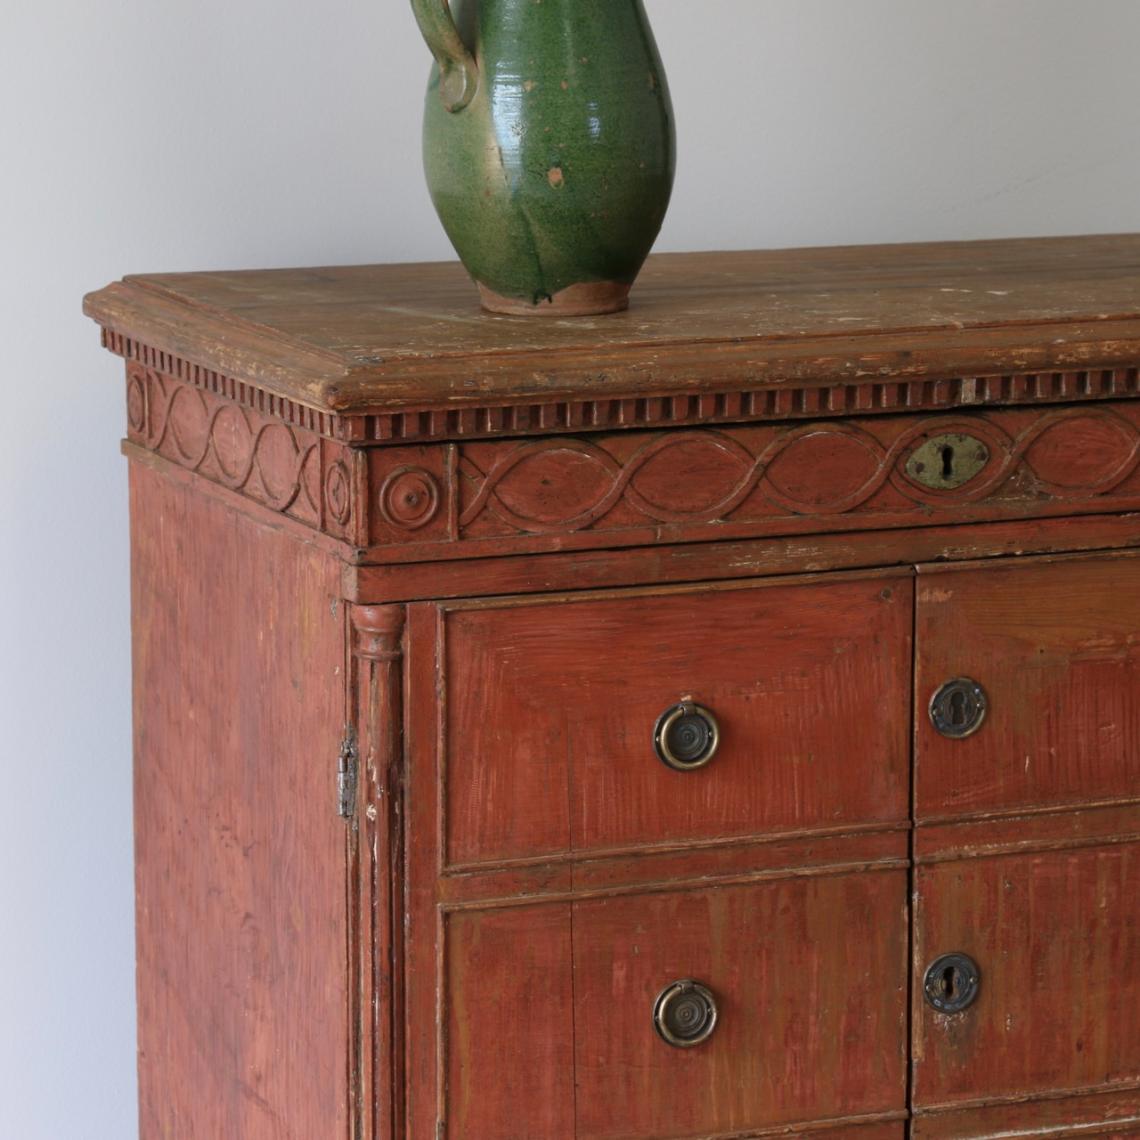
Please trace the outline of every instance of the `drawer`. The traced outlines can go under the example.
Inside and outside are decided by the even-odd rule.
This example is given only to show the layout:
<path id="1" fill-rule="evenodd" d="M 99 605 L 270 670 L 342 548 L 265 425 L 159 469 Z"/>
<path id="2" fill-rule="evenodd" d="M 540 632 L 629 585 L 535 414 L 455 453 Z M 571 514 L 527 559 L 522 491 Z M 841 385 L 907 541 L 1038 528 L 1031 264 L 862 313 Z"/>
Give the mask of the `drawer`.
<path id="1" fill-rule="evenodd" d="M 922 1109 L 1005 1101 L 1023 1096 L 1133 1088 L 1140 1075 L 1140 915 L 1140 843 L 1120 842 L 1098 847 L 955 860 L 919 868 L 916 874 L 914 1104 Z M 949 953 L 966 953 L 977 966 L 979 982 L 972 1004 L 961 1012 L 939 1013 L 922 998 L 926 968 Z M 1077 1121 L 1077 1106 L 1069 1106 L 1067 1122 Z M 1025 1110 L 1018 1124 L 1033 1120 Z"/>
<path id="2" fill-rule="evenodd" d="M 1030 559 L 958 569 L 938 568 L 920 572 L 917 605 L 916 810 L 919 821 L 1140 797 L 1140 556 L 1126 554 L 1058 559 Z M 976 682 L 985 698 L 984 717 L 971 733 L 968 714 L 981 712 L 970 693 L 958 695 L 958 714 L 968 721 L 936 728 L 930 711 L 932 699 L 955 678 Z"/>
<path id="3" fill-rule="evenodd" d="M 611 1140 L 633 1136 L 661 1138 L 735 1135 L 777 1125 L 842 1120 L 900 1112 L 905 1108 L 906 924 L 907 875 L 903 869 L 868 873 L 579 902 L 573 916 L 578 1137 L 582 1140 Z M 717 1018 L 708 1040 L 684 1047 L 668 1044 L 655 1029 L 654 1012 L 660 996 L 679 980 L 692 980 L 709 991 Z M 690 1017 L 665 1010 L 666 1023 L 697 1024 L 704 1011 L 702 995 L 679 995 L 673 1002 L 690 1001 Z"/>
<path id="4" fill-rule="evenodd" d="M 452 867 L 803 831 L 905 822 L 909 813 L 909 717 L 911 682 L 912 578 L 902 572 L 776 581 L 768 584 L 455 606 L 443 611 L 441 762 L 447 863 Z M 688 699 L 712 714 L 719 736 L 708 764 L 685 772 L 669 768 L 655 752 L 655 731 L 663 714 Z"/>
<path id="5" fill-rule="evenodd" d="M 445 1113 L 450 1136 L 483 1140 L 570 1138 L 605 1140 L 742 1137 L 797 1124 L 836 1128 L 821 1135 L 899 1136 L 906 1113 L 907 870 L 894 868 L 853 875 L 795 876 L 770 882 L 455 913 L 447 918 Z M 670 1045 L 655 1027 L 656 1011 L 668 1027 L 701 1025 L 683 1013 L 686 1003 L 699 1019 L 709 1011 L 702 993 L 672 989 L 678 981 L 696 981 L 715 1005 L 715 1022 L 707 1039 L 686 1046 Z"/>

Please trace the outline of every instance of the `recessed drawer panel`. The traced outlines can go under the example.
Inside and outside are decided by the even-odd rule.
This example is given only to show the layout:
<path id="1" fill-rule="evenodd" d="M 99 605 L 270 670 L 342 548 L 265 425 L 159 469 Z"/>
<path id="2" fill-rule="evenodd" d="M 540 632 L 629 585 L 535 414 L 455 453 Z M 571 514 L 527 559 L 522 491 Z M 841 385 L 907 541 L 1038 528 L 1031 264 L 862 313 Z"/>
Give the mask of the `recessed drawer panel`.
<path id="1" fill-rule="evenodd" d="M 960 569 L 933 568 L 920 574 L 917 608 L 917 744 L 916 801 L 919 820 L 1140 797 L 1140 556 L 1115 555 L 1083 558 L 1026 560 Z"/>
<path id="2" fill-rule="evenodd" d="M 443 741 L 444 812 L 448 862 L 458 865 L 899 821 L 907 819 L 912 578 L 901 574 L 814 579 L 689 592 L 650 592 L 515 604 L 460 606 L 444 612 Z"/>
<path id="3" fill-rule="evenodd" d="M 772 1126 L 842 1121 L 849 1128 L 905 1114 L 907 872 L 888 869 L 857 875 L 796 878 L 759 884 L 577 902 L 573 914 L 578 1137 L 582 1140 L 744 1136 Z"/>
<path id="4" fill-rule="evenodd" d="M 916 881 L 914 1102 L 923 1110 L 1071 1091 L 1135 1088 L 1140 1076 L 1140 873 L 1140 844 L 1129 842 L 1089 848 L 956 860 L 918 868 Z M 966 955 L 975 967 L 969 989 L 937 965 L 951 955 Z M 926 995 L 928 989 L 939 1002 L 958 997 L 963 1008 L 936 1009 Z M 1072 1108 L 1065 1122 L 1081 1119 Z M 1027 1111 L 1018 1124 L 1032 1120 Z"/>
<path id="5" fill-rule="evenodd" d="M 446 1058 L 445 1108 L 446 1136 L 458 1140 L 570 1140 L 574 1135 L 574 1015 L 570 903 L 451 913 L 445 919 L 445 967 L 443 1004 L 446 1032 L 438 1037 L 440 1055 Z"/>

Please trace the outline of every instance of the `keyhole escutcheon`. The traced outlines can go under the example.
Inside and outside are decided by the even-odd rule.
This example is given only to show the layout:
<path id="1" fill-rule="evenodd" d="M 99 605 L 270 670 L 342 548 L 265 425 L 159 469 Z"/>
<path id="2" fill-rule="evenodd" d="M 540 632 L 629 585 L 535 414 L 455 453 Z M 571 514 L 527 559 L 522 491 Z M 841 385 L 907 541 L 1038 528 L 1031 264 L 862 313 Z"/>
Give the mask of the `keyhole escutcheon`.
<path id="1" fill-rule="evenodd" d="M 901 468 L 907 479 L 925 489 L 940 492 L 951 491 L 964 486 L 979 476 L 990 464 L 990 449 L 982 439 L 963 432 L 944 432 L 923 439 L 905 459 Z"/>
<path id="2" fill-rule="evenodd" d="M 970 736 L 980 728 L 988 710 L 988 699 L 984 688 L 976 681 L 967 677 L 959 677 L 947 682 L 936 691 L 930 701 L 929 714 L 931 722 L 936 731 L 947 738 L 960 739 Z"/>
<path id="3" fill-rule="evenodd" d="M 951 1014 L 962 1012 L 974 1003 L 977 998 L 981 981 L 981 974 L 976 962 L 968 955 L 961 953 L 952 953 L 940 957 L 929 966 L 924 979 L 924 994 L 928 1003 L 940 1013 Z"/>

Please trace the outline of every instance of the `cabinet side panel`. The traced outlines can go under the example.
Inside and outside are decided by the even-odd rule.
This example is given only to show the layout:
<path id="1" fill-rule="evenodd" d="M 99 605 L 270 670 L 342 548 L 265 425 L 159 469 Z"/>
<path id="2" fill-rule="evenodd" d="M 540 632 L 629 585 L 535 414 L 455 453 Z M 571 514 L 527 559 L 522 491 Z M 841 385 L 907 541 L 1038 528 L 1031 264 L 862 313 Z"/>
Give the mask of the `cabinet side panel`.
<path id="1" fill-rule="evenodd" d="M 344 721 L 344 634 L 336 565 L 329 557 L 134 464 L 131 473 L 140 1111 L 142 1140 L 310 1140 L 348 1135 L 345 836 L 333 793 L 336 752 Z"/>

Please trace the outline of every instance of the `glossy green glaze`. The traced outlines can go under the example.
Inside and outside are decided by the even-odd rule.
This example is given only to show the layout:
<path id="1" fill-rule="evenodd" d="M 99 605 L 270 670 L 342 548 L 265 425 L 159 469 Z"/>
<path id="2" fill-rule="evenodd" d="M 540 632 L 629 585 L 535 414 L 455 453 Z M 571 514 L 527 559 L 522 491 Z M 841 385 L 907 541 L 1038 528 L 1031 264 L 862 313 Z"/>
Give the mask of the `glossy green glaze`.
<path id="1" fill-rule="evenodd" d="M 485 305 L 507 311 L 561 313 L 610 311 L 621 307 L 660 229 L 672 190 L 675 156 L 674 120 L 664 72 L 641 0 L 453 0 L 451 15 L 445 0 L 411 0 L 420 25 L 436 58 L 426 101 L 424 155 L 429 189 L 441 220 L 462 261 L 483 290 Z"/>

